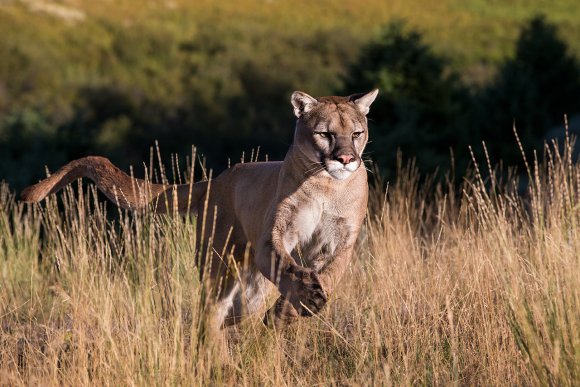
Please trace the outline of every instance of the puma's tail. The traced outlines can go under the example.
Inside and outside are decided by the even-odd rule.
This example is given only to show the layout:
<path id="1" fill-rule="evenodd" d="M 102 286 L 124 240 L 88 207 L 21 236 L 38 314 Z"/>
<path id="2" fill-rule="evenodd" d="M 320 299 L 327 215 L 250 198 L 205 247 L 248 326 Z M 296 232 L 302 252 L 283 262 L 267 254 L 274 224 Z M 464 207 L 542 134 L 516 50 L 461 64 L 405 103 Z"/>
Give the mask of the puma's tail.
<path id="1" fill-rule="evenodd" d="M 78 178 L 87 177 L 95 183 L 98 189 L 102 192 L 112 201 L 124 209 L 140 209 L 152 204 L 156 212 L 163 213 L 176 210 L 182 214 L 188 211 L 196 213 L 200 203 L 204 199 L 207 189 L 207 182 L 200 182 L 193 184 L 187 184 L 171 185 L 150 183 L 144 180 L 131 177 L 112 164 L 107 158 L 94 156 L 90 156 L 70 162 L 46 179 L 34 185 L 28 187 L 21 193 L 21 200 L 28 202 L 37 202 L 49 195 L 57 192 L 65 186 Z"/>

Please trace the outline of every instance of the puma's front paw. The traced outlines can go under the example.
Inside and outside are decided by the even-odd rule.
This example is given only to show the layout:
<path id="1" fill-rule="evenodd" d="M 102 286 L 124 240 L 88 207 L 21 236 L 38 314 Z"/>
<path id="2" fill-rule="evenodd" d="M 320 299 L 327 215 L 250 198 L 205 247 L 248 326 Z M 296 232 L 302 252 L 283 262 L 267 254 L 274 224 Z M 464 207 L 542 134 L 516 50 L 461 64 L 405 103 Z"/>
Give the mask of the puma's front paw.
<path id="1" fill-rule="evenodd" d="M 299 314 L 303 316 L 310 316 L 319 312 L 327 302 L 327 295 L 323 289 L 317 274 L 310 269 L 295 265 L 288 268 L 286 273 L 290 282 L 289 291 L 287 295 L 287 299 L 294 307 Z"/>
<path id="2" fill-rule="evenodd" d="M 292 323 L 299 318 L 298 312 L 296 310 L 283 296 L 280 296 L 276 302 L 266 313 L 264 317 L 263 322 L 267 327 L 272 328 L 282 329 L 286 327 Z"/>

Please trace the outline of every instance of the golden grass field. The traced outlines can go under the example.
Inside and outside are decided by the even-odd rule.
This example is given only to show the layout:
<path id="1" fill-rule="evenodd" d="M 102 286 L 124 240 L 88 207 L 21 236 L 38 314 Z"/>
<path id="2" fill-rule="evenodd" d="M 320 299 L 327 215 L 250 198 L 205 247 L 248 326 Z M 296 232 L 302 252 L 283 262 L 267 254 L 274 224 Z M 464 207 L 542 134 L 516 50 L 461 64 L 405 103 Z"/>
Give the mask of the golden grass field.
<path id="1" fill-rule="evenodd" d="M 41 205 L 23 205 L 3 186 L 0 195 L 0 385 L 449 385 L 579 385 L 580 374 L 580 165 L 572 160 L 570 142 L 564 146 L 549 145 L 543 151 L 546 161 L 540 165 L 528 159 L 530 185 L 526 195 L 518 196 L 515 174 L 501 176 L 488 160 L 481 160 L 464 182 L 420 185 L 412 165 L 401 169 L 397 183 L 386 188 L 381 184 L 373 185 L 366 223 L 352 264 L 340 287 L 320 316 L 302 320 L 283 333 L 263 327 L 260 315 L 220 334 L 205 329 L 204 311 L 211 303 L 199 283 L 193 256 L 194 223 L 183 219 L 122 212 L 113 222 L 105 213 L 118 210 L 95 199 L 94 192 L 68 192 Z"/>

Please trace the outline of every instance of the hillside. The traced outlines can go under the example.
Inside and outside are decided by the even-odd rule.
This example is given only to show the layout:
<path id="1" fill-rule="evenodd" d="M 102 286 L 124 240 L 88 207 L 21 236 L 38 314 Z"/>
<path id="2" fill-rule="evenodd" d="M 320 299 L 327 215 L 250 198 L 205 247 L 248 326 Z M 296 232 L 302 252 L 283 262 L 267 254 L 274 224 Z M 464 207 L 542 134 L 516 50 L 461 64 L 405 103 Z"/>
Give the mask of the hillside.
<path id="1" fill-rule="evenodd" d="M 18 189 L 42 177 L 45 164 L 52 170 L 72 158 L 90 154 L 106 155 L 125 169 L 149 159 L 149 147 L 159 140 L 165 153 L 189 154 L 191 144 L 197 145 L 212 167 L 219 169 L 257 146 L 273 157 L 281 158 L 291 138 L 292 116 L 287 99 L 293 89 L 303 89 L 314 95 L 355 92 L 364 87 L 351 80 L 347 91 L 344 84 L 350 67 L 359 61 L 360 50 L 379 37 L 393 20 L 404 20 L 406 31 L 418 31 L 423 42 L 418 46 L 443 68 L 432 75 L 443 79 L 450 74 L 461 79 L 462 85 L 442 81 L 444 87 L 470 90 L 449 91 L 449 106 L 470 100 L 466 94 L 489 84 L 505 61 L 515 56 L 515 41 L 533 16 L 543 12 L 576 58 L 580 56 L 580 40 L 571 38 L 580 35 L 580 8 L 575 0 L 543 1 L 377 1 L 311 2 L 300 0 L 291 2 L 246 0 L 234 2 L 194 1 L 5 1 L 0 1 L 0 177 Z M 468 106 L 442 107 L 446 120 L 416 113 L 415 121 L 441 122 L 433 130 L 449 133 L 454 138 L 465 137 L 468 144 L 479 144 L 482 137 L 456 136 L 457 128 L 465 128 L 465 122 L 482 122 L 477 114 L 479 99 Z M 386 91 L 394 101 L 409 99 L 412 106 L 423 103 L 419 95 L 398 95 L 403 86 Z M 395 143 L 378 156 L 385 171 L 393 169 Z M 561 123 L 561 112 L 552 112 L 546 128 Z M 423 144 L 420 148 L 403 148 L 411 157 L 425 150 Z M 437 155 L 433 160 L 448 160 L 448 145 Z M 494 130 L 512 139 L 510 125 Z M 388 142 L 390 124 L 377 131 Z M 428 68 L 418 67 L 426 80 L 434 79 Z M 481 114 L 484 118 L 498 107 L 491 106 Z M 462 142 L 453 151 L 467 153 Z M 375 88 L 383 79 L 368 78 Z M 525 145 L 538 145 L 523 136 Z M 386 107 L 376 106 L 375 111 L 391 111 Z M 505 112 L 510 122 L 517 113 Z M 442 100 L 435 94 L 428 103 Z M 403 61 L 401 65 L 408 68 L 415 64 Z M 524 106 L 538 106 L 536 99 Z M 566 82 L 575 85 L 580 80 L 570 79 Z M 544 96 L 544 88 L 536 94 Z M 562 85 L 553 85 L 556 92 Z M 449 119 L 462 116 L 452 123 Z"/>

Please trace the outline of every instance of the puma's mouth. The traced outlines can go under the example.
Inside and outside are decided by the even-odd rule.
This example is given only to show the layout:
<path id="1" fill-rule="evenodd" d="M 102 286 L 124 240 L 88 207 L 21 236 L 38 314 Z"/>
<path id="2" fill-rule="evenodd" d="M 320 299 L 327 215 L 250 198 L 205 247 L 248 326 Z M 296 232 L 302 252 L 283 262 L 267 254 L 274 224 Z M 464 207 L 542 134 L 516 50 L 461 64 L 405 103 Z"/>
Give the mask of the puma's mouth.
<path id="1" fill-rule="evenodd" d="M 344 164 L 336 160 L 325 160 L 323 164 L 324 164 L 325 170 L 334 178 L 338 180 L 342 180 L 348 177 L 358 168 L 360 164 L 359 160 L 355 160 L 346 164 Z"/>

